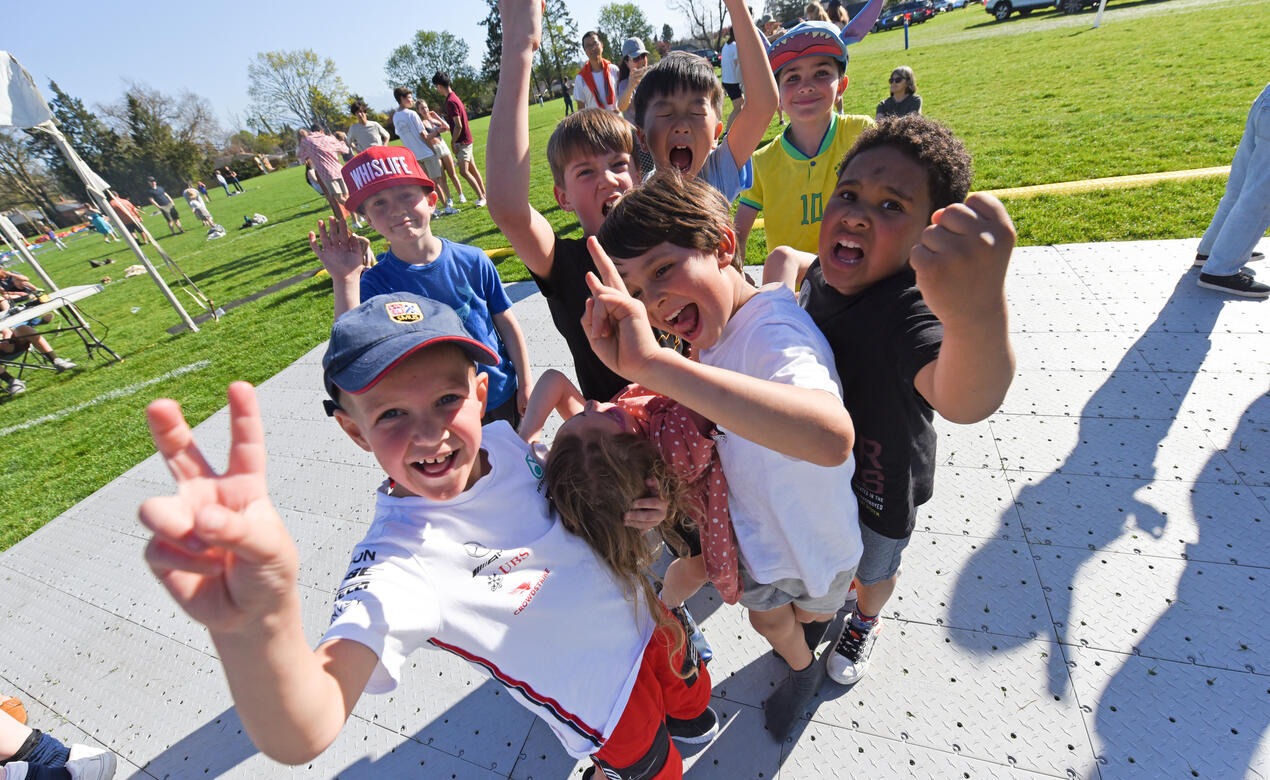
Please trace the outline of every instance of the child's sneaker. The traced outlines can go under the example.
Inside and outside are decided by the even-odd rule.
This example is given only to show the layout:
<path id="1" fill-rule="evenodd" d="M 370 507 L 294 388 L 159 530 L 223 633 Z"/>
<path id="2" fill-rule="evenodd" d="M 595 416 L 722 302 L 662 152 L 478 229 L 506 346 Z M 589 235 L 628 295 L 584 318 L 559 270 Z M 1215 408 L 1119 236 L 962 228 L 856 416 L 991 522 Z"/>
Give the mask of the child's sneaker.
<path id="1" fill-rule="evenodd" d="M 72 745 L 69 758 L 65 765 L 71 776 L 72 780 L 112 780 L 117 768 L 117 760 L 115 754 L 107 750 L 85 745 Z"/>
<path id="2" fill-rule="evenodd" d="M 462 204 L 467 203 L 467 199 L 465 195 L 466 194 L 460 194 L 459 199 L 460 204 Z M 448 205 L 452 205 L 452 201 L 451 203 Z"/>
<path id="3" fill-rule="evenodd" d="M 1206 263 L 1210 255 L 1199 254 L 1197 253 L 1192 267 L 1201 267 L 1206 264 Z M 1250 254 L 1250 255 L 1246 262 L 1258 262 L 1264 260 L 1264 253 L 1255 251 Z"/>
<path id="4" fill-rule="evenodd" d="M 687 744 L 699 744 L 709 742 L 719 733 L 719 720 L 717 714 L 708 706 L 700 715 L 692 719 L 679 719 L 667 716 L 665 720 L 667 730 L 672 739 Z"/>
<path id="5" fill-rule="evenodd" d="M 23 380 L 14 378 L 7 389 L 7 392 L 11 395 L 16 395 L 25 392 L 26 388 L 26 384 Z"/>
<path id="6" fill-rule="evenodd" d="M 1242 272 L 1225 276 L 1217 276 L 1201 272 L 1197 283 L 1198 287 L 1220 291 L 1243 297 L 1262 299 L 1270 297 L 1270 285 L 1256 282 L 1248 272 Z"/>
<path id="7" fill-rule="evenodd" d="M 65 358 L 58 357 L 53 360 L 53 365 L 56 369 L 57 373 L 72 369 L 77 368 L 77 364 Z"/>
<path id="8" fill-rule="evenodd" d="M 697 623 L 684 606 L 679 606 L 670 610 L 683 627 L 688 639 L 696 650 L 698 655 L 704 664 L 713 658 L 712 648 Z"/>
<path id="9" fill-rule="evenodd" d="M 482 197 L 475 202 L 476 207 L 484 207 L 486 204 L 486 199 Z"/>
<path id="10" fill-rule="evenodd" d="M 457 209 L 451 206 L 448 206 L 439 213 L 445 216 L 454 215 L 460 213 Z"/>
<path id="11" fill-rule="evenodd" d="M 829 677 L 839 684 L 850 685 L 856 682 L 864 676 L 869 656 L 881 630 L 881 621 L 877 620 L 868 630 L 862 631 L 848 618 L 844 622 L 842 631 L 832 652 L 828 653 L 826 664 L 826 671 Z"/>

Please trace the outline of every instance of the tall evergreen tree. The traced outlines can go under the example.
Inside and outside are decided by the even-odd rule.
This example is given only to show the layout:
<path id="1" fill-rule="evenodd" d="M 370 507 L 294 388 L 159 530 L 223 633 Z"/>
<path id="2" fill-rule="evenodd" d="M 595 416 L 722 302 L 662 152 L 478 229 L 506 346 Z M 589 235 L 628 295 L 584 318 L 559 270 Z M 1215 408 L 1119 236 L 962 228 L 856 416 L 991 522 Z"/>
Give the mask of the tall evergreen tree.
<path id="1" fill-rule="evenodd" d="M 102 122 L 96 113 L 87 109 L 81 100 L 65 93 L 56 82 L 51 81 L 49 87 L 54 97 L 49 103 L 57 125 L 72 147 L 91 168 L 112 183 L 125 157 L 124 148 L 126 141 Z M 44 163 L 62 189 L 81 199 L 88 197 L 82 181 L 71 169 L 58 148 L 47 134 L 36 131 L 28 133 L 27 145 Z"/>
<path id="2" fill-rule="evenodd" d="M 501 16 L 499 12 L 499 0 L 486 0 L 488 8 L 488 13 L 481 23 L 485 25 L 487 30 L 486 50 L 482 63 L 480 75 L 481 80 L 490 82 L 497 83 L 501 59 L 503 40 L 501 21 Z"/>

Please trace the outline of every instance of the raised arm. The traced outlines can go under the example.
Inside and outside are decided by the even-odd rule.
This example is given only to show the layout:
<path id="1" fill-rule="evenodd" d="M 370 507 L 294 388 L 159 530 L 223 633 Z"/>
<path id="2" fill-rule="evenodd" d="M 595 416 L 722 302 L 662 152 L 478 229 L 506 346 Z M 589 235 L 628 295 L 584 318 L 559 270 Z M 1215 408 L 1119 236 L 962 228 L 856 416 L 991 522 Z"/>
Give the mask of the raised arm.
<path id="1" fill-rule="evenodd" d="M 582 321 L 595 354 L 612 370 L 677 401 L 732 432 L 769 449 L 823 466 L 836 466 L 849 458 L 854 440 L 853 423 L 838 397 L 824 390 L 803 388 L 753 377 L 692 361 L 673 351 L 658 348 L 643 304 L 630 296 L 611 261 L 592 236 L 587 242 L 604 282 L 588 273 L 588 282 L 593 292 Z"/>
<path id="2" fill-rule="evenodd" d="M 727 134 L 727 142 L 733 158 L 739 167 L 749 159 L 762 140 L 779 105 L 778 91 L 768 58 L 766 48 L 743 0 L 725 0 L 733 25 L 742 80 L 745 86 L 745 103 L 738 113 Z"/>
<path id="3" fill-rule="evenodd" d="M 502 0 L 503 45 L 499 82 L 489 128 L 486 153 L 487 207 L 493 220 L 506 237 L 521 260 L 535 275 L 545 278 L 550 275 L 554 259 L 555 236 L 550 224 L 529 202 L 530 169 L 528 115 L 530 77 L 533 55 L 540 42 L 541 9 L 539 0 Z"/>
<path id="4" fill-rule="evenodd" d="M 369 240 L 352 232 L 343 220 L 318 221 L 318 232 L 309 231 L 309 246 L 333 280 L 334 318 L 338 319 L 342 314 L 360 304 L 360 279 L 362 271 L 374 262 Z"/>
<path id="5" fill-rule="evenodd" d="M 564 374 L 554 369 L 547 369 L 534 385 L 527 408 L 524 412 L 518 433 L 523 440 L 530 442 L 537 440 L 541 435 L 544 426 L 552 411 L 556 411 L 563 419 L 568 419 L 583 410 L 585 402 L 580 392 Z"/>
<path id="6" fill-rule="evenodd" d="M 763 273 L 763 284 L 780 283 L 795 292 L 801 284 L 809 267 L 816 258 L 814 254 L 800 251 L 788 246 L 779 246 L 770 253 L 765 262 Z"/>
<path id="7" fill-rule="evenodd" d="M 957 423 L 974 423 L 987 417 L 999 408 L 1013 378 L 1015 362 L 1008 336 L 1008 317 L 1003 283 L 1015 240 L 1015 231 L 1002 203 L 993 196 L 975 193 L 964 202 L 936 212 L 910 257 L 924 301 L 943 324 L 944 332 L 939 357 L 920 370 L 913 381 L 916 389 L 942 417 Z"/>
<path id="8" fill-rule="evenodd" d="M 242 381 L 229 386 L 231 438 L 228 468 L 222 475 L 214 472 L 201 454 L 176 402 L 165 399 L 153 402 L 146 411 L 152 437 L 177 483 L 176 495 L 148 499 L 139 509 L 140 522 L 153 533 L 145 553 L 148 565 L 180 606 L 193 618 L 208 627 L 243 724 L 256 746 L 273 759 L 292 764 L 308 762 L 335 739 L 377 662 L 372 650 L 348 640 L 325 643 L 315 654 L 304 639 L 297 586 L 298 554 L 266 491 L 263 431 L 253 387 Z"/>

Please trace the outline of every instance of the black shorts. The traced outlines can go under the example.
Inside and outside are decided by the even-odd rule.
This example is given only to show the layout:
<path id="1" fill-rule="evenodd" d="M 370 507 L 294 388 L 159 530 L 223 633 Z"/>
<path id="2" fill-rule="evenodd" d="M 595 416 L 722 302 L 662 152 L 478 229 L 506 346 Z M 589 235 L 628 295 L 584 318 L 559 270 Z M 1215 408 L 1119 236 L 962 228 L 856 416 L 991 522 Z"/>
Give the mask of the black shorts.
<path id="1" fill-rule="evenodd" d="M 174 221 L 179 219 L 179 215 L 174 204 L 167 206 L 159 206 L 160 210 L 168 221 Z"/>
<path id="2" fill-rule="evenodd" d="M 725 93 L 730 100 L 735 101 L 743 95 L 742 86 L 738 83 L 729 83 L 723 82 L 722 85 Z"/>

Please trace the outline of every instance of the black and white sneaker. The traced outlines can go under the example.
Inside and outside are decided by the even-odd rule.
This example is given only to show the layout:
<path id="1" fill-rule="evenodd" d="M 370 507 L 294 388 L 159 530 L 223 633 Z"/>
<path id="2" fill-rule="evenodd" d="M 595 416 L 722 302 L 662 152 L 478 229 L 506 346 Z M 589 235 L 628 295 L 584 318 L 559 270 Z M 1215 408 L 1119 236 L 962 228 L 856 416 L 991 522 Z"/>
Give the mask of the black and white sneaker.
<path id="1" fill-rule="evenodd" d="M 1249 298 L 1263 299 L 1270 296 L 1270 285 L 1256 282 L 1251 275 L 1245 272 L 1240 272 L 1226 276 L 1218 276 L 1201 273 L 1197 285 L 1202 288 L 1210 289 Z"/>
<path id="2" fill-rule="evenodd" d="M 870 629 L 862 631 L 847 618 L 832 652 L 827 653 L 826 668 L 827 675 L 836 682 L 843 685 L 852 685 L 864 676 L 869 656 L 881 630 L 881 620 L 876 621 Z"/>
<path id="3" fill-rule="evenodd" d="M 1193 267 L 1202 267 L 1207 261 L 1210 255 L 1197 254 L 1193 263 Z M 1264 253 L 1255 251 L 1253 251 L 1245 262 L 1258 262 L 1264 260 Z"/>
<path id="4" fill-rule="evenodd" d="M 688 720 L 666 717 L 665 721 L 668 732 L 672 739 L 685 744 L 699 744 L 709 742 L 719 733 L 719 720 L 717 714 L 708 706 L 701 714 L 694 718 Z"/>

